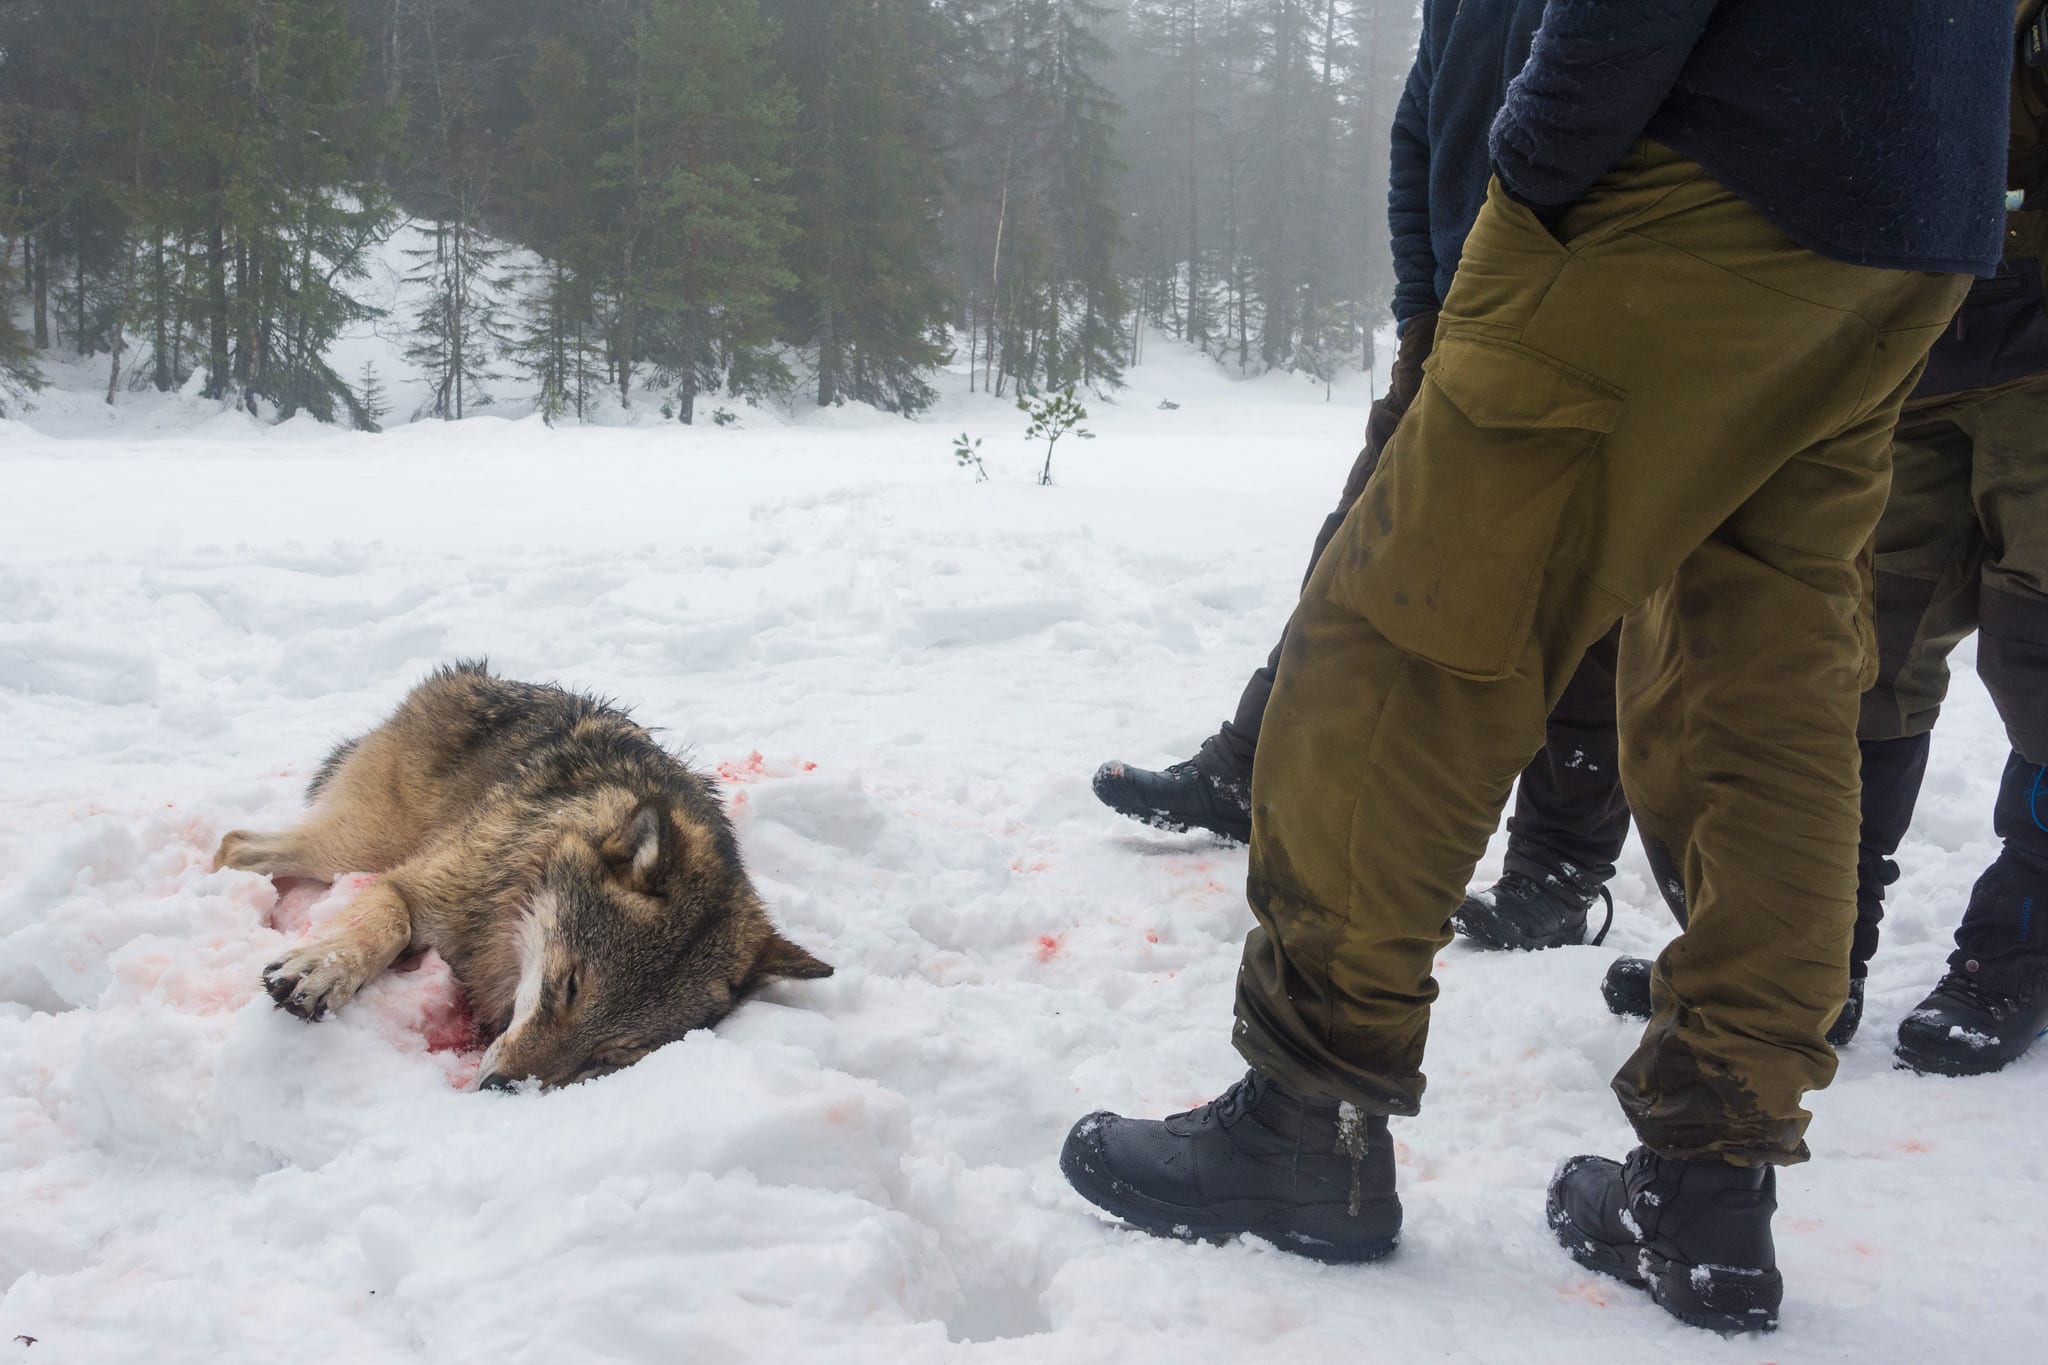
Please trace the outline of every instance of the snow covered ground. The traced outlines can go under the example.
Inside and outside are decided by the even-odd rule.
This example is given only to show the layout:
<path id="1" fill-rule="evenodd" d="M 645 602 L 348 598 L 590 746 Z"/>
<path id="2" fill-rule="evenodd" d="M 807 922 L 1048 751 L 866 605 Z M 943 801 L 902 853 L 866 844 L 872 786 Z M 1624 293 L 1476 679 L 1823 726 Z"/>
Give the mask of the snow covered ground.
<path id="1" fill-rule="evenodd" d="M 1115 404 L 1094 404 L 1097 441 L 1063 443 L 1047 489 L 1008 404 L 958 393 L 917 424 L 850 409 L 789 421 L 749 410 L 738 427 L 566 429 L 488 418 L 364 436 L 297 422 L 273 429 L 185 398 L 133 398 L 116 414 L 56 396 L 0 440 L 0 1361 L 1351 1361 L 1914 1362 L 2043 1358 L 2048 1047 L 1997 1077 L 1945 1082 L 1891 1071 L 1891 1031 L 1938 974 L 1953 916 L 1992 848 L 1988 812 L 2004 741 L 1964 656 L 1873 977 L 1868 1017 L 1833 1089 L 1814 1098 L 1813 1163 L 1782 1172 L 1778 1239 L 1789 1297 L 1775 1338 L 1732 1343 L 1678 1326 L 1633 1291 L 1579 1272 L 1542 1226 L 1542 1190 L 1556 1157 L 1630 1142 L 1605 1083 L 1636 1035 L 1603 1009 L 1595 985 L 1613 951 L 1654 951 L 1670 926 L 1632 849 L 1610 946 L 1515 957 L 1445 950 L 1425 1115 L 1396 1125 L 1408 1229 L 1400 1254 L 1377 1267 L 1326 1269 L 1254 1244 L 1187 1248 L 1112 1228 L 1063 1185 L 1054 1156 L 1072 1119 L 1099 1105 L 1158 1115 L 1201 1101 L 1240 1072 L 1227 1032 L 1244 908 L 1244 851 L 1118 821 L 1087 790 L 1099 761 L 1182 758 L 1216 722 L 1285 619 L 1311 537 L 1355 451 L 1367 391 L 1274 377 L 1240 384 L 1162 343 Z M 832 980 L 781 985 L 728 1020 L 605 1080 L 552 1094 L 476 1095 L 444 972 L 391 975 L 317 1027 L 273 1011 L 256 978 L 288 936 L 353 893 L 206 870 L 224 829 L 290 821 L 308 773 L 334 741 L 375 723 L 427 668 L 460 655 L 618 697 L 721 773 L 755 877 L 791 935 L 839 967 Z M 974 485 L 947 450 L 956 430 L 983 436 L 995 482 Z"/>

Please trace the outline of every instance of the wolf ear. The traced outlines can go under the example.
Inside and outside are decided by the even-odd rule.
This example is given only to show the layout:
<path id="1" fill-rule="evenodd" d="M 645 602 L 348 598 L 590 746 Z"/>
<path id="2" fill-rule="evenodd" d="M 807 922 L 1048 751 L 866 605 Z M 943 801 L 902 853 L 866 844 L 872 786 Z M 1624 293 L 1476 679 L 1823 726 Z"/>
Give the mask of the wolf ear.
<path id="1" fill-rule="evenodd" d="M 815 979 L 832 976 L 834 968 L 771 928 L 747 977 L 742 990 L 752 990 L 776 978 Z"/>
<path id="2" fill-rule="evenodd" d="M 663 856 L 663 821 L 660 810 L 653 804 L 643 804 L 635 812 L 632 818 L 607 838 L 601 849 L 603 855 L 629 883 L 642 890 L 650 888 Z"/>

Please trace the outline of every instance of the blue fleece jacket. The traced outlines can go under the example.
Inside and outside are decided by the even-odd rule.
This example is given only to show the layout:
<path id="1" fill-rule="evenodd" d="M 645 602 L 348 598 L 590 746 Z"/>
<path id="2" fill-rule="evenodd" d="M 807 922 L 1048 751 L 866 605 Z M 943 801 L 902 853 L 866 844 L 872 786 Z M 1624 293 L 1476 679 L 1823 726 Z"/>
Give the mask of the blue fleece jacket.
<path id="1" fill-rule="evenodd" d="M 1396 277 L 1393 310 L 1397 323 L 1440 308 L 1456 270 L 1466 236 L 1484 201 L 1489 174 L 1487 134 L 1527 53 L 1544 9 L 1543 0 L 1425 0 L 1419 48 L 1394 120 L 1390 161 L 1389 220 Z"/>
<path id="2" fill-rule="evenodd" d="M 1534 46 L 1492 127 L 1492 159 L 1508 191 L 1537 206 L 1562 206 L 1579 198 L 1644 135 L 1694 159 L 1799 244 L 1840 261 L 1898 269 L 1990 274 L 2001 256 L 2009 70 L 2014 52 L 2012 0 L 1613 0 L 1549 0 Z"/>

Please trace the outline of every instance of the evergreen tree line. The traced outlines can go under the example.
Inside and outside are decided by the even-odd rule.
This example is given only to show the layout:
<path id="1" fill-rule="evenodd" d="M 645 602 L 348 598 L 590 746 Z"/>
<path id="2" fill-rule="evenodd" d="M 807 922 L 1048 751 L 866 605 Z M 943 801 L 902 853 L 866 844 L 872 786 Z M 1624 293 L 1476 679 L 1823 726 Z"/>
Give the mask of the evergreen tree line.
<path id="1" fill-rule="evenodd" d="M 554 421 L 655 389 L 666 412 L 690 423 L 707 394 L 791 394 L 915 413 L 934 397 L 925 376 L 951 359 L 994 393 L 1114 386 L 1149 322 L 1244 368 L 1330 369 L 1358 358 L 1390 288 L 1381 203 L 1389 120 L 1415 36 L 1409 0 L 633 0 L 9 0 L 0 18 L 0 376 L 31 383 L 39 352 L 111 355 L 108 388 L 202 384 L 206 395 L 373 427 L 386 399 L 374 373 L 349 382 L 326 359 L 341 331 L 378 316 L 363 287 L 380 245 L 409 220 L 407 316 L 381 319 L 429 383 L 422 414 L 453 418 L 516 387 Z"/>

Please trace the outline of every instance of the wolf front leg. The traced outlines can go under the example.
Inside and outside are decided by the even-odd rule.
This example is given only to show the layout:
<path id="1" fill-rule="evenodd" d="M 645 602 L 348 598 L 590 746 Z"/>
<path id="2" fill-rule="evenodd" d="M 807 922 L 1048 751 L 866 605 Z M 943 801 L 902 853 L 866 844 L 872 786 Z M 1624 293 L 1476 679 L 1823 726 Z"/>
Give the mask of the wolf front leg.
<path id="1" fill-rule="evenodd" d="M 341 922 L 328 934 L 294 950 L 264 969 L 263 985 L 277 1006 L 307 1021 L 318 1021 L 347 1002 L 364 984 L 387 968 L 406 949 L 413 936 L 413 914 L 403 876 L 396 871 L 364 890 L 345 912 Z"/>

